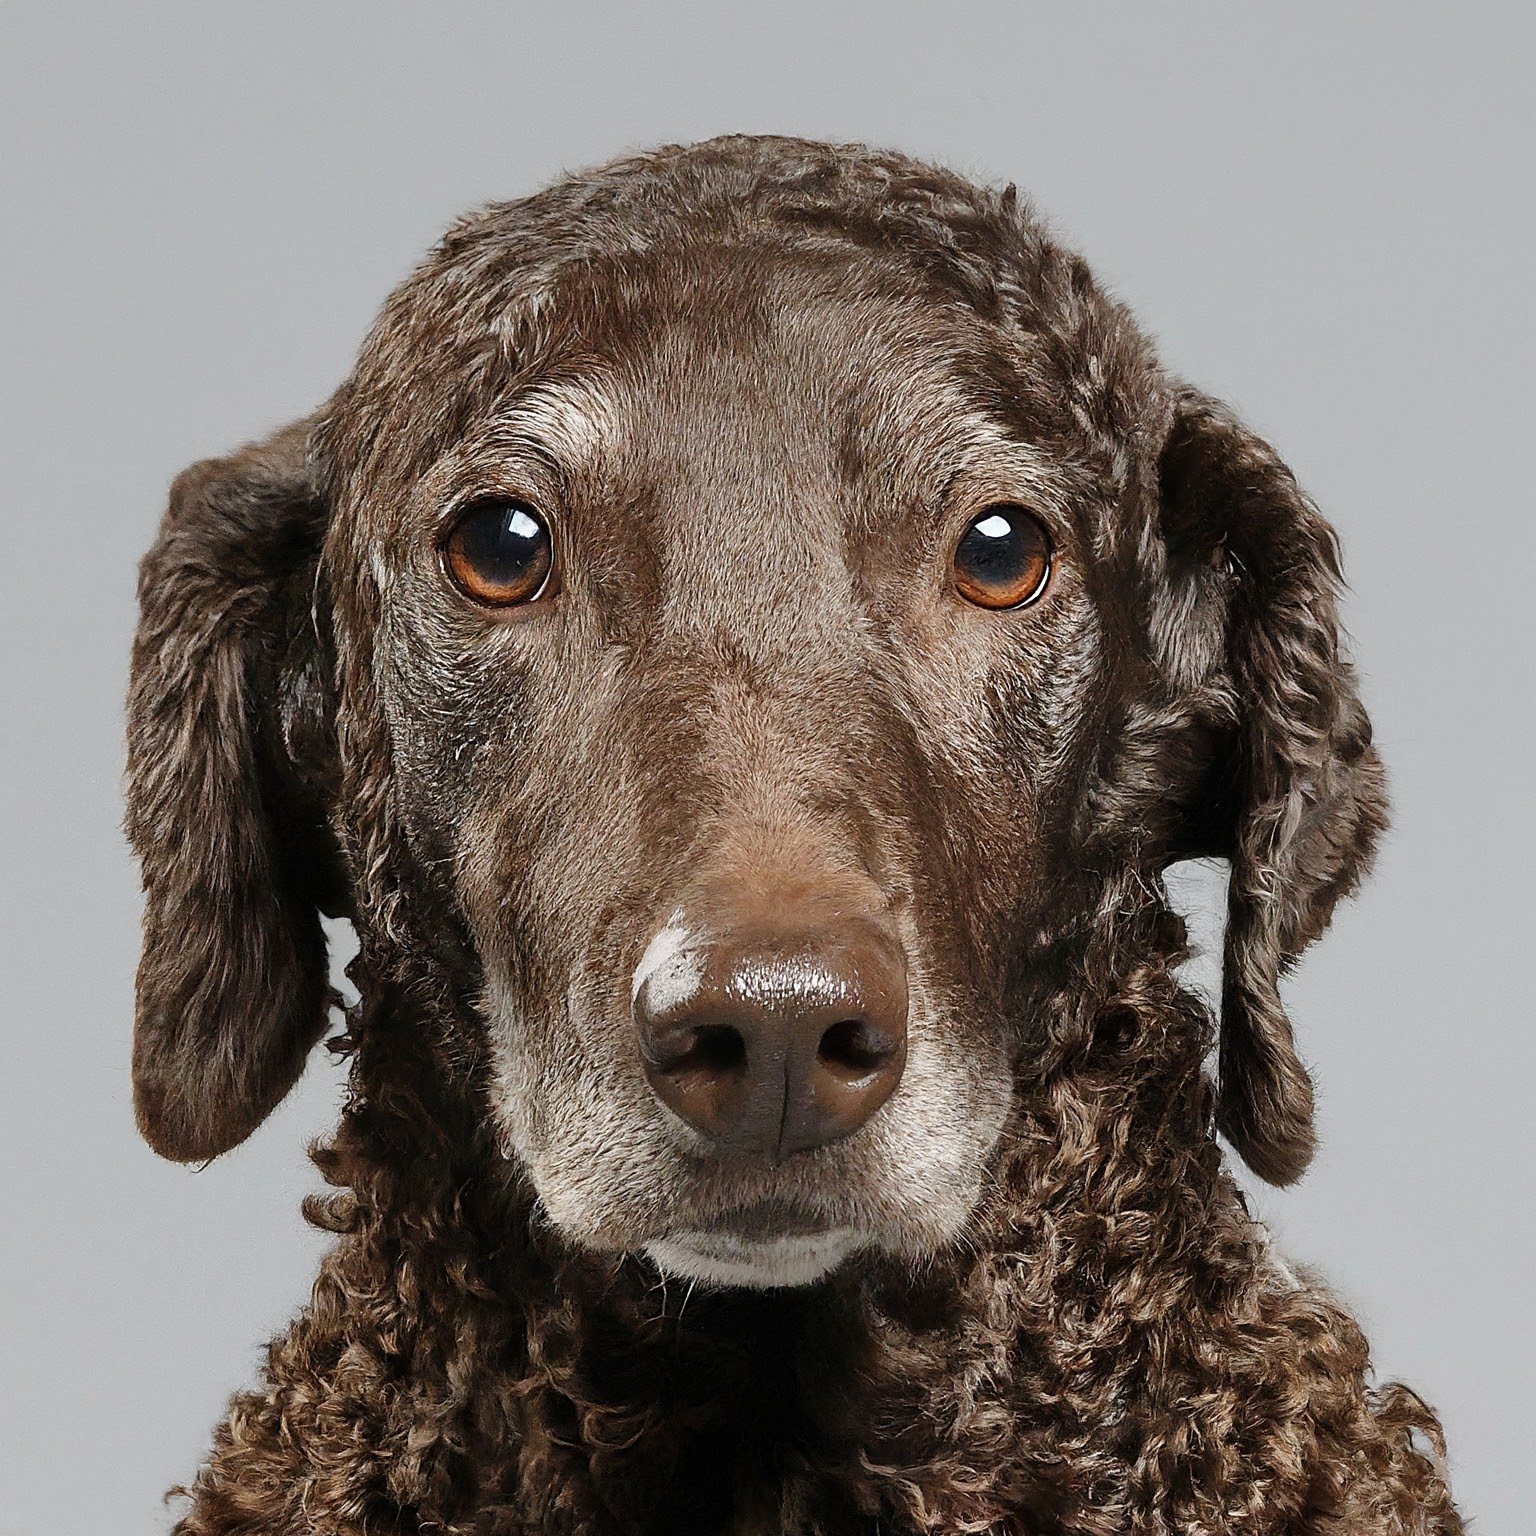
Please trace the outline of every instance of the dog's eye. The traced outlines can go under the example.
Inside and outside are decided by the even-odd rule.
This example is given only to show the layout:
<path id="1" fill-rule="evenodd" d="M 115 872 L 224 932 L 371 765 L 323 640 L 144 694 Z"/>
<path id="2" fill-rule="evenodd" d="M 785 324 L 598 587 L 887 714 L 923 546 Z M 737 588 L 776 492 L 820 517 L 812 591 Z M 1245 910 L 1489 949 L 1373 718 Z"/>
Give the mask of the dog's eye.
<path id="1" fill-rule="evenodd" d="M 523 501 L 488 496 L 469 503 L 458 516 L 442 545 L 443 562 L 452 580 L 467 597 L 484 606 L 501 607 L 528 602 L 542 595 L 548 587 L 553 564 L 551 534 L 535 510 Z"/>
<path id="2" fill-rule="evenodd" d="M 1023 607 L 1039 597 L 1048 583 L 1052 565 L 1052 542 L 1038 518 L 1017 506 L 1002 504 L 988 507 L 970 522 L 956 546 L 953 561 L 955 585 L 963 598 L 991 610 Z"/>

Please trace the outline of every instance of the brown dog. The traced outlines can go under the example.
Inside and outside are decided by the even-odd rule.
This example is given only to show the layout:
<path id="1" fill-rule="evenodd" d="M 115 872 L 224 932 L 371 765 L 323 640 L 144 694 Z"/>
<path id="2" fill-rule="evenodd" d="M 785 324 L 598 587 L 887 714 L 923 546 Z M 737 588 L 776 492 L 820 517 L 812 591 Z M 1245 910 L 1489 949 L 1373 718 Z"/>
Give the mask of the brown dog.
<path id="1" fill-rule="evenodd" d="M 134 1076 L 142 1132 L 167 1157 L 200 1161 L 240 1142 L 290 1088 L 331 1006 L 320 913 L 346 914 L 358 929 L 350 1107 L 319 1163 L 339 1191 L 310 1215 L 340 1236 L 307 1310 L 272 1350 L 264 1387 L 236 1399 L 180 1529 L 186 1532 L 1457 1532 L 1434 1417 L 1408 1389 L 1367 1385 L 1365 1342 L 1324 1290 L 1278 1263 L 1222 1166 L 1215 1129 L 1267 1180 L 1294 1180 L 1312 1153 L 1311 1098 L 1276 983 L 1362 874 L 1385 816 L 1380 769 L 1337 633 L 1335 540 L 1276 455 L 1214 401 L 1169 379 L 1131 320 L 1015 200 L 893 154 L 742 137 L 623 162 L 465 220 L 388 303 L 348 381 L 313 419 L 181 477 L 143 575 L 130 707 L 130 830 L 148 891 Z M 1216 1086 L 1201 1071 L 1214 1025 L 1171 973 L 1185 951 L 1161 872 L 1195 854 L 1233 866 Z"/>

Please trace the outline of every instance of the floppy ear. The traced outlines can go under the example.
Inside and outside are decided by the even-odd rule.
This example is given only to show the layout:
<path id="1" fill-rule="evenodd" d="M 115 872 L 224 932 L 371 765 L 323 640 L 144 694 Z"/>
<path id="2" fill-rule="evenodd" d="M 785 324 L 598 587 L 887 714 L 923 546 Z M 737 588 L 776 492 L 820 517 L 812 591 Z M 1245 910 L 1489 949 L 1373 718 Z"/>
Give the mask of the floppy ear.
<path id="1" fill-rule="evenodd" d="M 176 479 L 156 543 L 140 565 L 140 622 L 133 650 L 128 708 L 127 833 L 141 864 L 146 899 L 133 1052 L 134 1096 L 140 1130 L 155 1151 L 181 1161 L 205 1161 L 243 1140 L 287 1092 L 325 1025 L 330 1001 L 326 949 L 318 913 L 344 911 L 347 896 L 338 854 L 325 820 L 333 767 L 329 664 L 321 646 L 328 623 L 316 573 L 327 510 L 310 464 L 308 422 L 227 458 L 197 463 Z"/>
<path id="2" fill-rule="evenodd" d="M 1387 816 L 1383 776 L 1351 667 L 1340 655 L 1336 599 L 1340 575 L 1336 537 L 1273 450 L 1212 399 L 1190 390 L 1180 395 L 1160 464 L 1161 518 L 1173 575 L 1206 594 L 1185 616 L 1207 626 L 1211 676 L 1232 707 L 1211 734 L 1214 745 L 1203 782 L 1187 808 L 1180 854 L 1221 854 L 1231 862 L 1219 1056 L 1218 1125 L 1249 1166 L 1272 1184 L 1290 1184 L 1304 1171 L 1314 1151 L 1312 1088 L 1278 995 L 1278 979 L 1329 922 L 1334 906 L 1365 874 Z"/>

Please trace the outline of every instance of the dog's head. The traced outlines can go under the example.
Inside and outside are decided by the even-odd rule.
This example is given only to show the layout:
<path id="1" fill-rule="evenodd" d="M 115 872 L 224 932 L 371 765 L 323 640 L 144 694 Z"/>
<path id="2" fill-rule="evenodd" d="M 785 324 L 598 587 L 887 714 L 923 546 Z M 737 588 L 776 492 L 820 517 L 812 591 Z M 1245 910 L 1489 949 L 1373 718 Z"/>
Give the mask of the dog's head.
<path id="1" fill-rule="evenodd" d="M 1277 996 L 1277 980 L 1362 872 L 1383 815 L 1379 769 L 1336 632 L 1334 538 L 1273 452 L 1216 403 L 1167 379 L 1131 320 L 1014 200 L 898 157 L 784 140 L 732 139 L 622 163 L 464 221 L 387 305 L 351 377 L 322 412 L 254 449 L 186 471 L 144 570 L 130 709 L 129 827 L 148 890 L 134 1065 L 140 1127 L 167 1156 L 202 1160 L 243 1139 L 287 1090 L 324 1026 L 329 995 L 319 913 L 336 913 L 450 978 L 499 1139 L 565 1235 L 584 1247 L 649 1251 L 664 1270 L 729 1283 L 805 1282 L 860 1245 L 917 1255 L 954 1237 L 974 1205 L 1012 1104 L 1053 960 L 1100 912 L 1111 877 L 1156 879 L 1178 857 L 1224 854 L 1233 865 L 1221 1031 L 1219 1120 L 1248 1163 L 1276 1182 L 1297 1177 L 1311 1152 L 1311 1091 Z"/>

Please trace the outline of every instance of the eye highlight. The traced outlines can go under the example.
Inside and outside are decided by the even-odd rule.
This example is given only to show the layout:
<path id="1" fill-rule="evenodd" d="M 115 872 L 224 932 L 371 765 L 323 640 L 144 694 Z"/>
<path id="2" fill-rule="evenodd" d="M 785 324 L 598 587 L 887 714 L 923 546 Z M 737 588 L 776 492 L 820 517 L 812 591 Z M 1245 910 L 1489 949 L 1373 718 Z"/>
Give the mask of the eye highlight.
<path id="1" fill-rule="evenodd" d="M 549 529 L 535 509 L 525 502 L 507 497 L 490 496 L 473 499 L 459 512 L 440 547 L 444 566 L 451 580 L 465 596 L 481 606 L 500 608 L 530 602 L 549 591 L 553 566 L 553 545 Z"/>
<path id="2" fill-rule="evenodd" d="M 1024 607 L 1042 596 L 1051 576 L 1053 552 L 1050 538 L 1040 520 L 1019 506 L 1000 504 L 988 507 L 971 520 L 955 547 L 952 564 L 956 590 L 967 600 L 985 608 L 998 610 Z"/>

